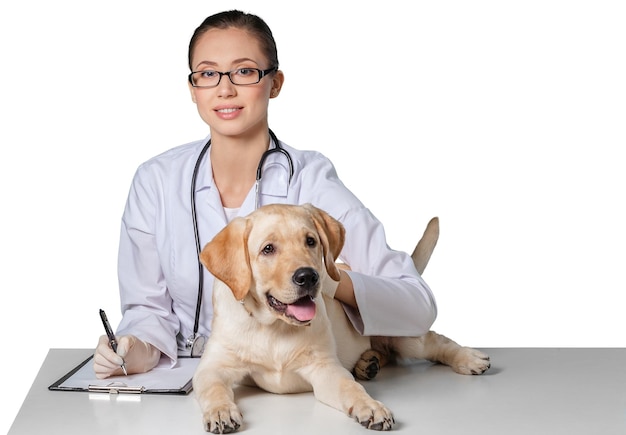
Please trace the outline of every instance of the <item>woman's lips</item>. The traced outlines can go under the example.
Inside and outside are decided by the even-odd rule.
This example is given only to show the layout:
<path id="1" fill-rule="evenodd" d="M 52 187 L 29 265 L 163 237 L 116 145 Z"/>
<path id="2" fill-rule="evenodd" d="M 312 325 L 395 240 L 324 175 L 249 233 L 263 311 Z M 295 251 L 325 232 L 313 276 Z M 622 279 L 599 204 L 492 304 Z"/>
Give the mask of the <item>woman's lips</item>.
<path id="1" fill-rule="evenodd" d="M 242 107 L 226 107 L 222 108 L 218 108 L 214 110 L 219 118 L 223 119 L 232 119 L 236 117 L 241 113 Z"/>

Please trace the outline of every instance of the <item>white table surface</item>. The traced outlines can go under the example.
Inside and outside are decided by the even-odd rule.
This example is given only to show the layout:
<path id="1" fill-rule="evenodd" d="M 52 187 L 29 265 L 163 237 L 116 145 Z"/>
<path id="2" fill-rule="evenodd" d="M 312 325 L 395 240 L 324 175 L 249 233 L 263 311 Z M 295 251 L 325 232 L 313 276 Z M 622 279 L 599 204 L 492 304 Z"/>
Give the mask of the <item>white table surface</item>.
<path id="1" fill-rule="evenodd" d="M 423 362 L 407 365 L 385 367 L 376 379 L 364 384 L 369 393 L 392 409 L 397 423 L 392 433 L 425 434 L 535 435 L 539 434 L 598 435 L 626 434 L 626 349 L 618 348 L 601 349 L 509 348 L 482 349 L 492 357 L 492 368 L 482 376 L 465 376 L 456 374 L 446 367 Z M 71 435 L 76 434 L 203 434 L 200 410 L 192 393 L 186 396 L 105 394 L 99 393 L 49 391 L 47 387 L 94 351 L 89 349 L 51 349 L 48 354 L 10 430 L 8 435 L 55 434 Z M 239 387 L 236 391 L 236 399 L 244 415 L 244 424 L 238 433 L 253 434 L 343 435 L 372 433 L 338 411 L 316 401 L 311 393 L 291 395 L 273 395 L 254 388 Z"/>

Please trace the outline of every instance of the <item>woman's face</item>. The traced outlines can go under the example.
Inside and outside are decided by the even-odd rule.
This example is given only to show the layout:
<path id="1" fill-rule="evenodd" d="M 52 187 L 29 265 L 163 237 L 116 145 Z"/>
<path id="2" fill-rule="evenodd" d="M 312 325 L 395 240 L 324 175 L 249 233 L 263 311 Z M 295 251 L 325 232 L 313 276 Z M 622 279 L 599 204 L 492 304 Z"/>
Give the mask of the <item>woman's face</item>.
<path id="1" fill-rule="evenodd" d="M 222 76 L 218 86 L 211 88 L 195 88 L 189 85 L 192 97 L 202 119 L 210 126 L 212 137 L 223 136 L 233 137 L 251 135 L 261 131 L 266 132 L 268 127 L 267 114 L 269 98 L 277 97 L 284 79 L 281 71 L 263 77 L 259 83 L 251 85 L 234 85 L 227 76 Z M 203 34 L 198 40 L 193 53 L 192 64 L 193 71 L 211 70 L 225 72 L 241 68 L 257 68 L 263 71 L 271 67 L 263 53 L 259 42 L 247 32 L 236 28 L 212 29 Z"/>

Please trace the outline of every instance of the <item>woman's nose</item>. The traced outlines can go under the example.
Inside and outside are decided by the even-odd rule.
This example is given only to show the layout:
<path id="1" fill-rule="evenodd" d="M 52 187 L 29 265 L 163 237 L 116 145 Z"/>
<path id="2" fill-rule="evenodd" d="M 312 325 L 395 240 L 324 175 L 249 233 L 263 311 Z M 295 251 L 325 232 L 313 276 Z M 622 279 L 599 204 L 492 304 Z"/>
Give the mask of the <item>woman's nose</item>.
<path id="1" fill-rule="evenodd" d="M 222 77 L 217 87 L 218 96 L 224 97 L 228 97 L 232 96 L 236 94 L 236 86 L 233 84 L 228 76 L 222 76 Z"/>

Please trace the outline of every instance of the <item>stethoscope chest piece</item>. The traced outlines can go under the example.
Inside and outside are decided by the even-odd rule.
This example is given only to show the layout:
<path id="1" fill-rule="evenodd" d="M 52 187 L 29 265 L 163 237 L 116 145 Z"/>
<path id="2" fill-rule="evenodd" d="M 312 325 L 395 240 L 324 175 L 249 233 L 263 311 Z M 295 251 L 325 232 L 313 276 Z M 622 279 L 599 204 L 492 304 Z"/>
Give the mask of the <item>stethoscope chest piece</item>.
<path id="1" fill-rule="evenodd" d="M 199 334 L 195 334 L 187 339 L 186 346 L 190 351 L 190 357 L 199 357 L 203 354 L 208 338 L 204 335 Z"/>

